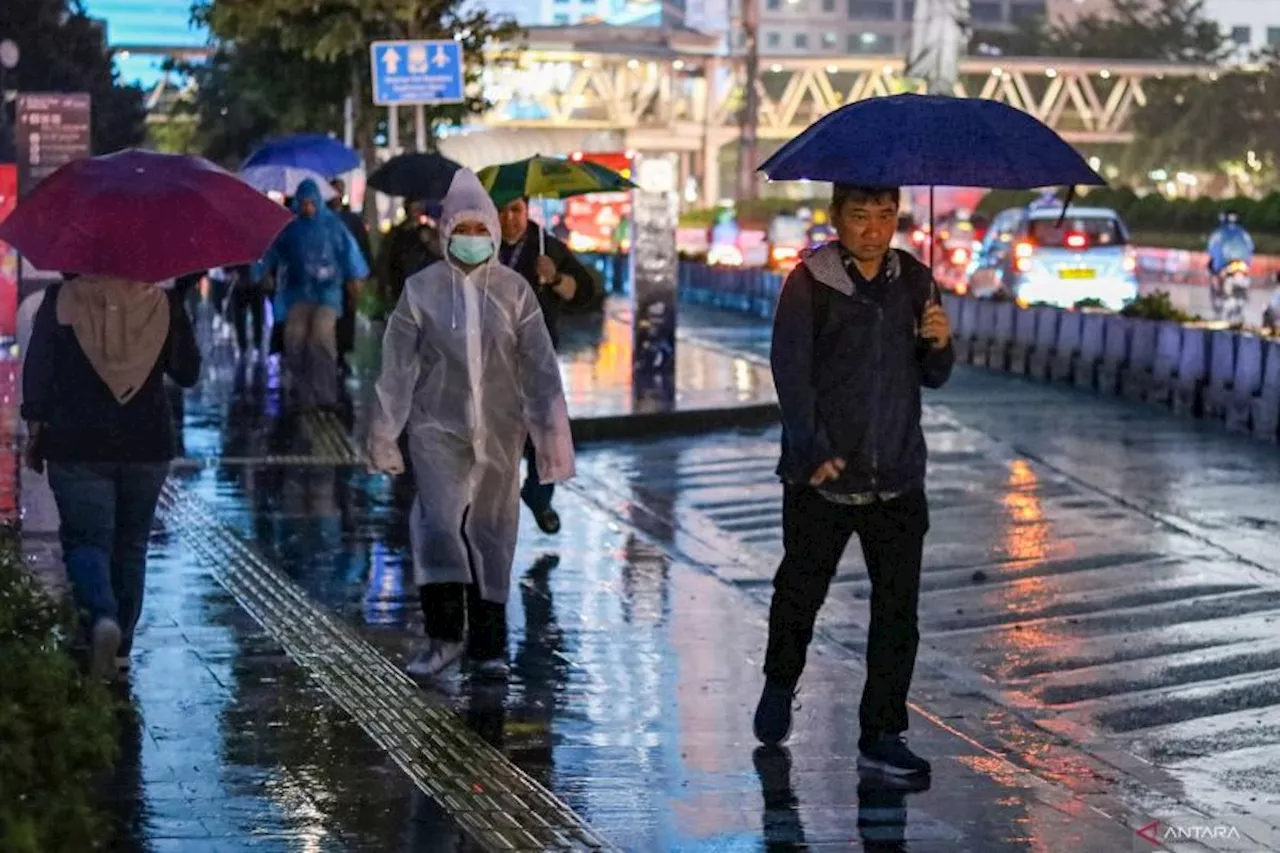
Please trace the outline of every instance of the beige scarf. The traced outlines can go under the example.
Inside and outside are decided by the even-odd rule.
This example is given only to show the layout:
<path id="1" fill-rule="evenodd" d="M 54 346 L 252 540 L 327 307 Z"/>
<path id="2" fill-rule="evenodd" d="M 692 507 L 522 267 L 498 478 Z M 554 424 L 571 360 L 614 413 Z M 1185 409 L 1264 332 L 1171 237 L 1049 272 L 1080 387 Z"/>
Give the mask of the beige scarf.
<path id="1" fill-rule="evenodd" d="M 56 308 L 58 324 L 72 327 L 76 339 L 96 372 L 121 405 L 127 403 L 140 389 L 156 365 L 168 337 L 170 321 L 170 310 L 166 295 L 159 287 L 114 278 L 86 276 L 62 284 Z"/>

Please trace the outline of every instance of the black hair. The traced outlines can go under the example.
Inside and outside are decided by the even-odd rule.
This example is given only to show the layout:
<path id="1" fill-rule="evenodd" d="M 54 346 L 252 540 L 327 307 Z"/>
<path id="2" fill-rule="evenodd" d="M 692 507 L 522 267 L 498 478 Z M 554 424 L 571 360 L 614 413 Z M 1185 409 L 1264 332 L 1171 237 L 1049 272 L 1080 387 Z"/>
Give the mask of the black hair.
<path id="1" fill-rule="evenodd" d="M 837 212 L 841 211 L 846 204 L 851 202 L 858 203 L 885 201 L 891 202 L 895 207 L 900 206 L 901 198 L 901 192 L 899 187 L 887 187 L 865 186 L 838 183 L 833 186 L 832 209 Z"/>

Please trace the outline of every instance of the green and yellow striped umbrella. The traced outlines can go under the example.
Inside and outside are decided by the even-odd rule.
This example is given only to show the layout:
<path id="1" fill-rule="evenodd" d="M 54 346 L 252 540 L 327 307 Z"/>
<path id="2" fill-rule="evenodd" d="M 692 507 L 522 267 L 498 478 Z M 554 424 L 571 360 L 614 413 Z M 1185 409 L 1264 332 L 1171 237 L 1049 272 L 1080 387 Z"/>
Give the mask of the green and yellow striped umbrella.
<path id="1" fill-rule="evenodd" d="M 501 207 L 519 198 L 552 198 L 561 199 L 593 193 L 627 191 L 635 187 L 631 181 L 614 171 L 595 163 L 558 158 L 537 156 L 524 160 L 485 168 L 478 173 L 480 181 L 496 204 Z"/>

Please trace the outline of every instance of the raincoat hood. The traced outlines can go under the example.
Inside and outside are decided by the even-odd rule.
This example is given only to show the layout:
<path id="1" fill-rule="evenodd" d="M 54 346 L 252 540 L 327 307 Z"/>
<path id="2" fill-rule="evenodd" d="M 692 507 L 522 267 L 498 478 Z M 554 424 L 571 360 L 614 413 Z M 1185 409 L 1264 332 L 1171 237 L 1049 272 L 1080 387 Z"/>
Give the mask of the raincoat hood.
<path id="1" fill-rule="evenodd" d="M 317 209 L 317 217 L 323 211 L 327 210 L 320 188 L 313 179 L 306 179 L 299 184 L 294 198 L 294 211 L 300 214 L 303 201 L 311 200 Z"/>
<path id="2" fill-rule="evenodd" d="M 448 242 L 456 226 L 462 221 L 479 221 L 484 223 L 494 244 L 494 258 L 500 249 L 501 233 L 497 208 L 473 171 L 463 168 L 455 172 L 448 192 L 443 202 L 440 220 L 440 234 L 444 255 L 448 258 Z"/>

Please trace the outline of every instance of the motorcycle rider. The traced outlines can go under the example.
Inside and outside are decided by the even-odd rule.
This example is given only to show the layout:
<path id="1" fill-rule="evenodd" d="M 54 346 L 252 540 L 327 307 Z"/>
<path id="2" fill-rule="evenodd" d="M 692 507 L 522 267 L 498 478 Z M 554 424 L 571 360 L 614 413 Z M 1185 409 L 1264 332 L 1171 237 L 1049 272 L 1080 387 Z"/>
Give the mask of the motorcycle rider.
<path id="1" fill-rule="evenodd" d="M 1250 235 L 1240 222 L 1239 213 L 1233 210 L 1225 210 L 1219 216 L 1220 226 L 1210 235 L 1207 250 L 1209 257 L 1209 271 L 1215 278 L 1232 263 L 1238 261 L 1251 265 L 1254 253 L 1254 245 Z"/>
<path id="2" fill-rule="evenodd" d="M 1240 262 L 1251 268 L 1254 252 L 1254 246 L 1251 236 L 1241 223 L 1239 213 L 1232 209 L 1226 209 L 1219 215 L 1219 227 L 1209 236 L 1207 251 L 1209 257 L 1208 266 L 1215 297 L 1224 302 L 1237 296 L 1226 292 L 1225 272 L 1233 263 Z M 1235 306 L 1227 313 L 1236 314 L 1243 310 L 1243 305 Z"/>

